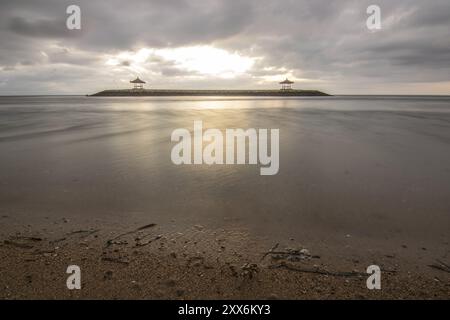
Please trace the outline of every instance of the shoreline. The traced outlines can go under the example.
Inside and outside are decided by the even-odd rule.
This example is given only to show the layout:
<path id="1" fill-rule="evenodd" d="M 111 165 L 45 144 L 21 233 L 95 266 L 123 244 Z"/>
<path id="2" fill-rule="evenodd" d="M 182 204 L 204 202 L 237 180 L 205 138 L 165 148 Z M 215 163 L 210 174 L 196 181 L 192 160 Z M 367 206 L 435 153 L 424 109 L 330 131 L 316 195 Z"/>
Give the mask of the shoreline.
<path id="1" fill-rule="evenodd" d="M 87 96 L 95 96 L 93 97 L 102 96 L 268 96 L 281 97 L 286 96 L 290 97 L 294 96 L 332 96 L 317 90 L 243 90 L 176 90 L 154 89 L 124 89 L 122 90 L 106 90 Z"/>

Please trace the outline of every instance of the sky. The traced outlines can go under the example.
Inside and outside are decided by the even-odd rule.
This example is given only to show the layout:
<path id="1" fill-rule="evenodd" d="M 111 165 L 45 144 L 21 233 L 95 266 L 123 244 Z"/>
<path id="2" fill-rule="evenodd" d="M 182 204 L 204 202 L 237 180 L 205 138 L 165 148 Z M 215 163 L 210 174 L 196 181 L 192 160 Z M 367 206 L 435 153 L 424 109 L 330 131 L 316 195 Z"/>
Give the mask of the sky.
<path id="1" fill-rule="evenodd" d="M 279 82 L 287 78 L 295 81 L 294 89 L 316 89 L 334 94 L 450 94 L 450 0 L 444 0 L 248 0 L 45 0 L 0 0 L 0 95 L 65 94 L 89 94 L 106 89 L 125 89 L 131 87 L 129 81 L 138 76 L 147 82 L 146 88 L 167 89 L 279 89 Z M 69 5 L 78 5 L 81 11 L 81 30 L 69 30 L 66 25 L 67 15 L 66 10 Z M 371 30 L 365 25 L 368 18 L 367 7 L 374 4 L 381 8 L 381 29 Z"/>

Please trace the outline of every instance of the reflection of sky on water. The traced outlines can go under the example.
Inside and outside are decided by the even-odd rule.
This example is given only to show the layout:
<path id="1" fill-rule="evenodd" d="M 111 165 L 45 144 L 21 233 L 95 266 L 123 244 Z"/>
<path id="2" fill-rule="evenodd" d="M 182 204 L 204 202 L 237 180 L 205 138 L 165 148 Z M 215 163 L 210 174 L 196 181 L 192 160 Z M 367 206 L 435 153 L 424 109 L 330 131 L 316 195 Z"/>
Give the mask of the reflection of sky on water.
<path id="1" fill-rule="evenodd" d="M 449 98 L 353 97 L 339 97 L 308 99 L 174 98 L 146 98 L 24 97 L 20 98 L 0 98 L 0 164 L 1 168 L 0 201 L 4 210 L 24 210 L 57 214 L 68 212 L 91 216 L 131 212 L 147 215 L 153 220 L 164 221 L 174 218 L 220 225 L 228 221 L 238 222 L 253 230 L 266 234 L 312 232 L 317 229 L 375 236 L 380 229 L 390 235 L 399 233 L 417 236 L 433 233 L 444 237 L 448 229 L 450 161 Z M 192 129 L 194 120 L 202 120 L 205 128 L 280 128 L 280 172 L 277 176 L 264 177 L 259 175 L 259 166 L 224 165 L 176 166 L 170 161 L 171 133 L 176 128 Z"/>

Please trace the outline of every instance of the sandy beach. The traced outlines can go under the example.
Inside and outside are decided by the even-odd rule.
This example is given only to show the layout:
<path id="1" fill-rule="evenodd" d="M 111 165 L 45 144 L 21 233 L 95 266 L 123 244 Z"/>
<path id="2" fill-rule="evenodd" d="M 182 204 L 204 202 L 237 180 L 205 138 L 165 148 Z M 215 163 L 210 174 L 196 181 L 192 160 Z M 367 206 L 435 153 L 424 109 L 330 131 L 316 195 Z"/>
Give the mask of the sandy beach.
<path id="1" fill-rule="evenodd" d="M 450 292 L 448 271 L 438 269 L 439 264 L 426 249 L 402 244 L 395 247 L 371 249 L 358 254 L 363 244 L 349 236 L 333 247 L 326 242 L 305 244 L 296 239 L 286 239 L 284 243 L 269 244 L 268 239 L 252 238 L 246 230 L 232 229 L 207 229 L 200 225 L 180 228 L 176 222 L 166 226 L 147 224 L 139 227 L 107 226 L 101 221 L 76 223 L 67 218 L 57 221 L 48 221 L 51 227 L 42 228 L 28 227 L 7 236 L 3 235 L 0 249 L 1 287 L 0 299 L 2 299 L 205 299 L 447 299 Z M 382 268 L 382 290 L 367 290 L 366 285 L 366 267 L 374 262 Z M 66 286 L 66 267 L 73 264 L 81 267 L 82 290 L 68 290 Z M 2 217 L 3 222 L 7 221 L 10 217 Z"/>
<path id="2" fill-rule="evenodd" d="M 334 97 L 310 99 L 172 98 L 7 97 L 0 99 L 0 243 L 0 299 L 58 299 L 62 298 L 135 299 L 448 299 L 450 292 L 449 262 L 450 188 L 450 100 L 446 97 Z M 190 128 L 194 120 L 202 120 L 208 128 L 280 128 L 280 172 L 275 176 L 263 177 L 256 166 L 175 166 L 170 160 L 170 133 L 176 128 Z M 367 290 L 367 267 L 374 264 L 382 269 L 382 290 Z M 82 290 L 68 290 L 66 268 L 73 264 L 81 267 Z"/>

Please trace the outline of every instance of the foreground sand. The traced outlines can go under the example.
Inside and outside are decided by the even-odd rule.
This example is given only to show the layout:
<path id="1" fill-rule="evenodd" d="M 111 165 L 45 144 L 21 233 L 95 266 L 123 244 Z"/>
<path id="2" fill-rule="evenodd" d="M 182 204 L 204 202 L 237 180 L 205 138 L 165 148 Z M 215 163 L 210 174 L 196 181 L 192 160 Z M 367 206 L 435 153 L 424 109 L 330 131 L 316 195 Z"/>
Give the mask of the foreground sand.
<path id="1" fill-rule="evenodd" d="M 316 252 L 303 246 L 298 239 L 288 239 L 283 243 L 269 245 L 266 240 L 252 237 L 245 231 L 238 228 L 218 229 L 208 229 L 200 225 L 177 227 L 173 225 L 162 226 L 151 223 L 132 226 L 109 226 L 98 222 L 82 226 L 67 219 L 49 220 L 45 226 L 24 226 L 20 228 L 3 230 L 0 249 L 0 299 L 63 299 L 70 298 L 121 299 L 345 299 L 406 299 L 410 298 L 427 299 L 448 299 L 450 295 L 450 279 L 448 270 L 429 267 L 436 262 L 426 258 L 426 249 L 422 249 L 424 256 L 416 255 L 412 261 L 406 255 L 369 253 L 357 256 L 350 249 L 347 255 L 338 254 L 330 248 L 318 246 Z M 377 263 L 382 269 L 382 290 L 367 290 L 365 269 L 372 263 Z M 66 287 L 66 267 L 72 264 L 80 265 L 82 274 L 82 289 L 70 291 Z M 404 246 L 398 252 L 413 250 Z M 2 219 L 5 224 L 9 217 L 5 216 Z"/>

